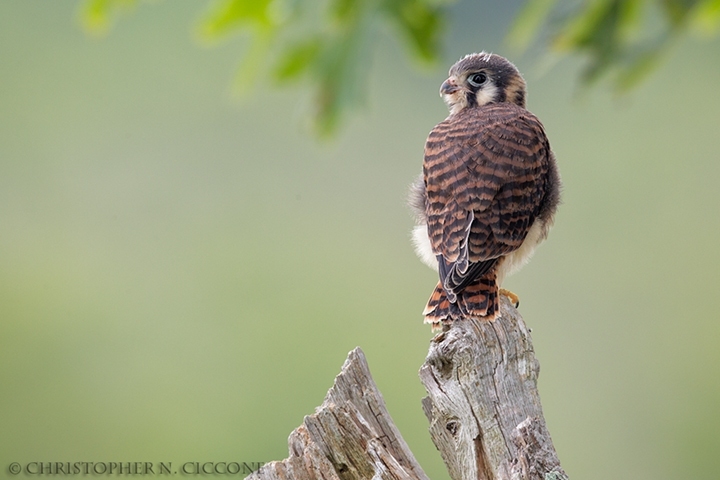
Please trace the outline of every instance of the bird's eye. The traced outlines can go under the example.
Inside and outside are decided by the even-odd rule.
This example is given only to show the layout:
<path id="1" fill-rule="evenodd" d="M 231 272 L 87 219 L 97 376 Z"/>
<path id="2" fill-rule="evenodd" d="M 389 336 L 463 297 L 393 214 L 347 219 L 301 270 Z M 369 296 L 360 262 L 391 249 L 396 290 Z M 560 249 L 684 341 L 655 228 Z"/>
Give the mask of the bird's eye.
<path id="1" fill-rule="evenodd" d="M 479 72 L 481 73 L 476 73 L 468 77 L 468 81 L 472 86 L 479 87 L 484 84 L 487 80 L 487 75 L 483 72 Z"/>

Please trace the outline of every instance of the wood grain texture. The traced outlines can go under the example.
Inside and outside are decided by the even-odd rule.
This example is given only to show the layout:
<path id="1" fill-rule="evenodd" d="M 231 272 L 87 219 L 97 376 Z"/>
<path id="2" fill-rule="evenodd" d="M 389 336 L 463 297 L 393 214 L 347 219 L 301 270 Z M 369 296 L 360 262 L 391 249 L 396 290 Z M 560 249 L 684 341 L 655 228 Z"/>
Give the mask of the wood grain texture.
<path id="1" fill-rule="evenodd" d="M 539 368 L 527 327 L 515 308 L 502 296 L 500 315 L 492 322 L 469 319 L 455 322 L 432 340 L 428 356 L 420 371 L 420 377 L 429 394 L 422 403 L 430 425 L 431 437 L 441 453 L 453 480 L 555 480 L 568 479 L 558 459 L 545 423 L 537 387 Z"/>
<path id="2" fill-rule="evenodd" d="M 560 464 L 544 420 L 537 387 L 539 368 L 527 327 L 517 311 L 502 295 L 500 314 L 494 322 L 482 320 L 464 320 L 454 322 L 432 340 L 427 358 L 420 370 L 420 378 L 429 394 L 421 402 L 430 424 L 430 434 L 444 461 L 453 480 L 568 480 Z M 383 399 L 372 378 L 363 352 L 357 348 L 351 352 L 322 404 L 289 437 L 289 457 L 282 461 L 268 463 L 246 478 L 252 480 L 374 480 L 387 479 L 428 480 L 391 419 Z"/>
<path id="3" fill-rule="evenodd" d="M 269 463 L 246 478 L 250 480 L 303 480 L 318 479 L 337 480 L 386 479 L 428 480 L 394 424 L 387 410 L 383 399 L 372 378 L 363 352 L 358 347 L 351 352 L 322 404 L 314 414 L 305 417 L 302 425 L 292 432 L 289 438 L 289 457 L 282 461 Z"/>

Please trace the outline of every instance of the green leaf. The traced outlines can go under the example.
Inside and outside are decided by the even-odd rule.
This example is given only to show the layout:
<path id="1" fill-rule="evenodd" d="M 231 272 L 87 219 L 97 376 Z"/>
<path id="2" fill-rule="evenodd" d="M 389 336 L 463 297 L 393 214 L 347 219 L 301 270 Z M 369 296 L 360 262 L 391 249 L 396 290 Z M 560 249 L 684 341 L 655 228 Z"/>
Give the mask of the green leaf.
<path id="1" fill-rule="evenodd" d="M 318 86 L 316 100 L 315 126 L 320 135 L 329 136 L 335 132 L 345 110 L 358 105 L 363 100 L 369 74 L 368 62 L 371 33 L 372 24 L 361 16 L 356 22 L 329 38 L 325 39 L 324 45 L 326 46 L 316 60 L 313 73 Z"/>
<path id="2" fill-rule="evenodd" d="M 280 26 L 287 20 L 286 16 L 278 14 L 284 5 L 281 0 L 222 0 L 217 3 L 200 23 L 198 29 L 199 37 L 206 41 L 214 41 L 232 34 L 246 31 L 250 32 L 250 44 L 237 70 L 234 81 L 233 88 L 236 94 L 243 95 L 251 90 L 266 64 L 272 48 L 278 42 Z"/>
<path id="3" fill-rule="evenodd" d="M 619 21 L 619 34 L 623 43 L 627 43 L 636 31 L 640 29 L 644 4 L 646 3 L 645 0 L 624 0 L 620 2 Z"/>
<path id="4" fill-rule="evenodd" d="M 215 40 L 221 37 L 238 31 L 243 27 L 252 26 L 262 28 L 271 28 L 274 23 L 270 7 L 272 0 L 221 0 L 200 24 L 199 33 L 204 40 Z"/>
<path id="5" fill-rule="evenodd" d="M 250 92 L 255 85 L 256 80 L 260 75 L 265 65 L 266 59 L 275 39 L 273 30 L 266 28 L 256 30 L 252 37 L 250 45 L 237 70 L 234 81 L 233 88 L 234 92 L 238 95 L 244 95 Z"/>
<path id="6" fill-rule="evenodd" d="M 364 9 L 371 6 L 368 1 L 360 0 L 334 0 L 329 7 L 329 12 L 332 19 L 341 23 L 351 23 L 357 19 L 362 14 Z"/>
<path id="7" fill-rule="evenodd" d="M 391 21 L 409 43 L 412 50 L 420 59 L 426 62 L 433 62 L 437 60 L 439 54 L 441 37 L 443 29 L 443 11 L 440 7 L 421 0 L 386 0 L 385 5 L 385 12 Z"/>
<path id="8" fill-rule="evenodd" d="M 520 11 L 515 20 L 508 35 L 507 40 L 510 45 L 520 50 L 525 50 L 529 45 L 533 37 L 537 35 L 543 23 L 545 22 L 557 0 L 528 0 L 524 7 Z"/>
<path id="9" fill-rule="evenodd" d="M 720 28 L 720 0 L 705 0 L 697 5 L 695 9 L 692 13 L 692 18 L 691 22 L 694 29 L 704 35 L 714 35 Z"/>
<path id="10" fill-rule="evenodd" d="M 278 80 L 282 81 L 295 79 L 300 76 L 308 72 L 316 61 L 321 51 L 322 45 L 322 41 L 318 36 L 298 43 L 284 51 L 274 70 L 274 77 Z"/>
<path id="11" fill-rule="evenodd" d="M 603 48 L 611 47 L 614 42 L 615 33 L 618 28 L 618 24 L 621 0 L 596 0 L 586 9 L 569 22 L 555 42 L 555 46 L 560 49 L 577 49 L 593 46 Z"/>
<path id="12" fill-rule="evenodd" d="M 691 12 L 699 2 L 698 0 L 662 0 L 658 2 L 662 8 L 669 23 L 673 29 L 680 28 L 685 22 Z"/>

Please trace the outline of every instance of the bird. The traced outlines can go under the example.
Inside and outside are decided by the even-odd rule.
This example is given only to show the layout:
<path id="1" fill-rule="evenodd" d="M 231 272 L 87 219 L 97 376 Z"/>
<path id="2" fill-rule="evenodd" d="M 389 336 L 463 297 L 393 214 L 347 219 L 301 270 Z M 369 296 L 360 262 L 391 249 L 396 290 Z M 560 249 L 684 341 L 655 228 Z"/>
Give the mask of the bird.
<path id="1" fill-rule="evenodd" d="M 503 57 L 485 51 L 464 56 L 449 69 L 449 77 L 440 86 L 440 94 L 449 109 L 449 116 L 433 128 L 425 143 L 422 174 L 411 187 L 409 202 L 416 214 L 417 222 L 412 235 L 416 252 L 422 261 L 439 272 L 439 280 L 424 310 L 425 322 L 437 329 L 465 318 L 493 321 L 499 313 L 499 294 L 505 295 L 518 307 L 518 295 L 500 288 L 506 276 L 516 271 L 529 261 L 537 245 L 547 237 L 560 201 L 561 180 L 556 160 L 543 126 L 539 119 L 526 109 L 526 83 L 516 66 Z"/>

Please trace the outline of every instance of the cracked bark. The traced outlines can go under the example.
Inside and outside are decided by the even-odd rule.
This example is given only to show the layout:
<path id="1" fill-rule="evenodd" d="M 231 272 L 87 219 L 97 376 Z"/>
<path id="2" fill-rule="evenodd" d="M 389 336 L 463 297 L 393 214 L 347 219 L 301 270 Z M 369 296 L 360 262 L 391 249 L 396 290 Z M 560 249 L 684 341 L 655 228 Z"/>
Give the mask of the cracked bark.
<path id="1" fill-rule="evenodd" d="M 492 322 L 470 320 L 458 322 L 432 339 L 428 355 L 420 371 L 420 378 L 428 393 L 421 404 L 430 423 L 430 434 L 444 461 L 453 480 L 566 480 L 567 476 L 561 467 L 545 424 L 537 388 L 539 369 L 527 327 L 515 308 L 503 296 L 499 318 Z M 346 480 L 365 479 L 427 479 L 390 417 L 382 397 L 372 379 L 363 352 L 358 347 L 351 352 L 322 404 L 288 437 L 290 456 L 283 461 L 268 463 L 247 478 L 251 480 L 310 479 Z"/>
<path id="2" fill-rule="evenodd" d="M 314 414 L 305 417 L 302 425 L 292 432 L 288 440 L 290 456 L 281 462 L 270 462 L 246 478 L 250 480 L 313 479 L 341 480 L 362 479 L 407 479 L 428 480 L 390 417 L 383 399 L 372 378 L 363 352 L 357 348 L 350 352 L 347 359 L 323 403 Z"/>
<path id="3" fill-rule="evenodd" d="M 433 338 L 427 358 L 420 370 L 420 378 L 429 394 L 422 402 L 425 413 L 430 423 L 430 433 L 446 464 L 453 480 L 477 479 L 482 480 L 558 480 L 568 478 L 560 464 L 545 423 L 537 387 L 539 364 L 536 359 L 527 327 L 515 308 L 502 296 L 500 317 L 494 322 L 472 320 L 457 322 L 450 328 Z"/>

